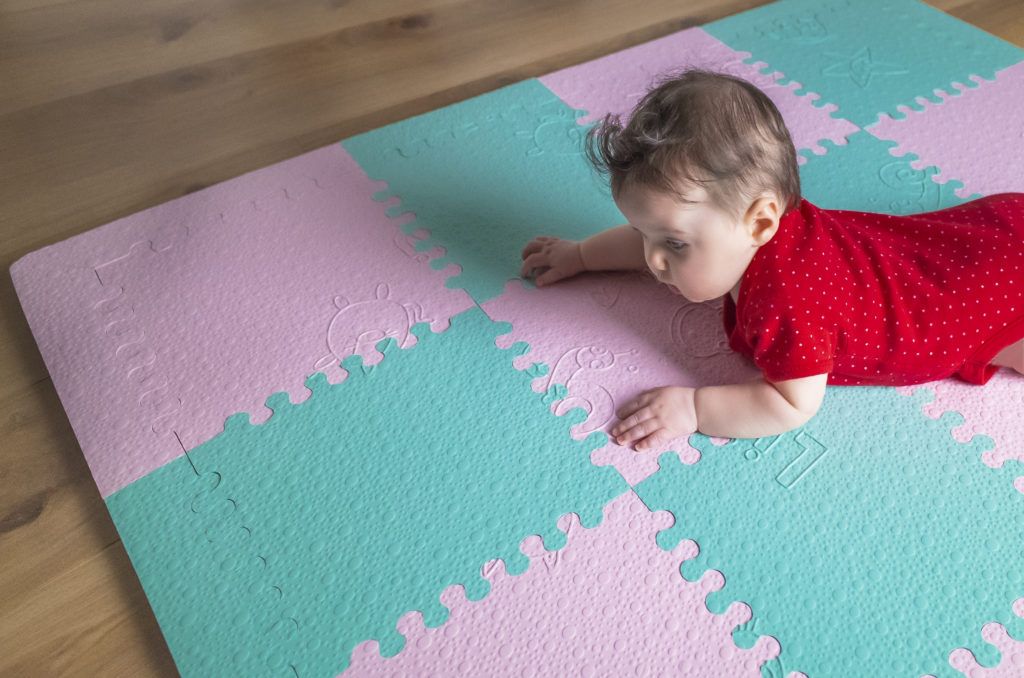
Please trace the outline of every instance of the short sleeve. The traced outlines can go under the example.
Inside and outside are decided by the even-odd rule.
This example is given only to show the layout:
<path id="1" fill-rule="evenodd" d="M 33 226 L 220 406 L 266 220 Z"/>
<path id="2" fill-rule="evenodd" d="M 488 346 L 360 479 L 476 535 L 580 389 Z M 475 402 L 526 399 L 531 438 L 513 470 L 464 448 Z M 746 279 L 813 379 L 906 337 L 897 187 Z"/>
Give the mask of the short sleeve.
<path id="1" fill-rule="evenodd" d="M 784 302 L 779 304 L 763 305 L 749 316 L 745 329 L 745 340 L 751 350 L 753 360 L 768 381 L 775 382 L 808 377 L 832 372 L 836 347 L 835 333 L 811 310 Z"/>

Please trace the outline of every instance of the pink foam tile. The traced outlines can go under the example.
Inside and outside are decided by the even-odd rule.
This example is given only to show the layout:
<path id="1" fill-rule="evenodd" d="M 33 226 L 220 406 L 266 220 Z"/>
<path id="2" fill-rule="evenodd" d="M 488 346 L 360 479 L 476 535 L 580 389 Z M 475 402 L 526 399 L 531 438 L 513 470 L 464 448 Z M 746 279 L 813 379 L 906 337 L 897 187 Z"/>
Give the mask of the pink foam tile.
<path id="1" fill-rule="evenodd" d="M 919 171 L 934 165 L 942 171 L 932 178 L 939 183 L 957 179 L 964 185 L 955 191 L 960 197 L 967 198 L 976 193 L 988 195 L 1024 189 L 1024 61 L 996 73 L 993 83 L 974 76 L 975 86 L 971 87 L 955 82 L 956 93 L 952 94 L 939 90 L 935 92 L 943 101 L 937 104 L 919 97 L 920 112 L 905 106 L 898 108 L 904 116 L 898 119 L 886 114 L 866 130 L 878 138 L 898 142 L 890 151 L 895 157 L 913 153 L 919 157 L 910 164 Z"/>
<path id="2" fill-rule="evenodd" d="M 430 321 L 435 332 L 446 329 L 449 318 L 473 305 L 464 291 L 446 289 L 444 282 L 458 267 L 433 272 L 424 261 L 439 254 L 415 252 L 416 236 L 406 236 L 371 196 L 377 187 L 340 145 L 332 145 L 172 201 L 27 255 L 12 266 L 12 276 L 31 327 L 101 493 L 106 496 L 221 432 L 228 415 L 248 411 L 256 424 L 271 416 L 264 399 L 283 390 L 297 403 L 310 395 L 303 381 L 315 371 L 324 371 L 333 383 L 345 378 L 339 360 L 355 352 L 364 355 L 369 366 L 381 360 L 374 344 L 389 335 L 407 347 L 416 341 L 409 328 L 417 321 Z"/>
<path id="3" fill-rule="evenodd" d="M 533 382 L 534 391 L 543 392 L 555 383 L 567 387 L 569 396 L 552 406 L 558 415 L 578 406 L 588 411 L 587 420 L 573 428 L 573 435 L 581 438 L 596 430 L 608 432 L 616 420 L 617 409 L 645 389 L 666 385 L 696 386 L 748 380 L 759 375 L 755 367 L 729 349 L 722 323 L 720 302 L 695 304 L 675 295 L 646 273 L 588 274 L 543 289 L 525 288 L 520 281 L 509 281 L 502 295 L 482 305 L 493 320 L 512 322 L 513 332 L 498 338 L 497 344 L 504 348 L 519 340 L 530 344 L 530 352 L 513 362 L 521 370 L 536 362 L 546 363 L 550 371 Z M 596 465 L 613 465 L 632 486 L 658 470 L 657 457 L 666 450 L 676 450 L 684 463 L 695 463 L 701 455 L 680 437 L 652 451 L 638 452 L 611 442 L 591 455 Z"/>
<path id="4" fill-rule="evenodd" d="M 996 647 L 1002 653 L 999 665 L 990 668 L 980 665 L 971 651 L 963 647 L 950 653 L 949 662 L 952 667 L 963 674 L 967 678 L 1019 678 L 1024 675 L 1024 643 L 1009 636 L 1006 627 L 998 623 L 989 623 L 982 628 L 982 637 L 988 643 Z M 1014 601 L 1013 611 L 1019 618 L 1024 619 L 1024 598 Z M 936 678 L 933 676 L 926 676 L 923 678 Z"/>
<path id="5" fill-rule="evenodd" d="M 778 84 L 784 75 L 778 72 L 767 74 L 761 73 L 764 63 L 749 64 L 743 62 L 751 54 L 734 50 L 699 28 L 692 28 L 592 61 L 541 77 L 540 81 L 570 106 L 585 110 L 588 114 L 579 121 L 585 123 L 599 119 L 608 113 L 625 115 L 661 75 L 689 67 L 725 72 L 742 78 L 758 86 L 772 99 L 782 114 L 798 149 L 809 149 L 817 155 L 825 154 L 827 149 L 818 142 L 827 139 L 838 145 L 845 145 L 848 136 L 860 129 L 852 122 L 830 115 L 839 108 L 834 105 L 816 106 L 817 94 L 797 95 L 793 92 L 803 87 L 798 83 Z M 801 156 L 801 164 L 807 161 Z"/>
<path id="6" fill-rule="evenodd" d="M 632 491 L 606 505 L 602 525 L 586 530 L 574 514 L 563 516 L 557 527 L 567 534 L 567 544 L 559 551 L 546 551 L 540 537 L 528 537 L 519 548 L 531 561 L 527 571 L 515 577 L 508 575 L 500 559 L 483 567 L 483 575 L 491 584 L 491 592 L 479 602 L 469 602 L 461 586 L 449 587 L 440 598 L 452 613 L 441 627 L 425 629 L 420 612 L 406 613 L 397 628 L 406 638 L 405 649 L 393 658 L 381 658 L 376 640 L 362 643 L 353 651 L 351 665 L 342 676 L 610 676 L 654 676 L 658 675 L 759 677 L 761 664 L 778 656 L 781 648 L 774 638 L 760 635 L 750 649 L 740 649 L 731 638 L 734 629 L 752 618 L 749 606 L 734 602 L 723 615 L 710 614 L 704 602 L 707 595 L 725 585 L 722 575 L 710 570 L 697 582 L 688 582 L 679 573 L 680 562 L 695 557 L 699 547 L 688 539 L 668 553 L 656 545 L 655 534 L 674 522 L 668 512 L 651 513 Z"/>
<path id="7" fill-rule="evenodd" d="M 1000 468 L 1007 460 L 1018 460 L 1024 463 L 1024 378 L 1007 369 L 1002 369 L 986 385 L 980 386 L 953 379 L 932 382 L 918 386 L 900 387 L 898 391 L 908 396 L 919 388 L 925 388 L 935 392 L 935 399 L 923 407 L 924 414 L 938 420 L 946 411 L 956 411 L 964 417 L 964 424 L 951 430 L 953 437 L 960 442 L 968 442 L 977 434 L 985 435 L 995 442 L 994 448 L 982 454 L 982 459 L 989 467 Z M 1020 477 L 1014 484 L 1024 493 L 1024 477 Z"/>

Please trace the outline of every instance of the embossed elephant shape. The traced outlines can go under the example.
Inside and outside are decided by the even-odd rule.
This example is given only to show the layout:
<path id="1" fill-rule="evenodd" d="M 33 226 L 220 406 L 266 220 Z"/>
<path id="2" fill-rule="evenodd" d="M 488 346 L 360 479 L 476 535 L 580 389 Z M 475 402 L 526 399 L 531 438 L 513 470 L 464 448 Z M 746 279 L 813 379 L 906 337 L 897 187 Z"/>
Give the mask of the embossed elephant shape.
<path id="1" fill-rule="evenodd" d="M 588 414 L 587 420 L 576 428 L 577 432 L 585 434 L 601 429 L 615 417 L 616 408 L 615 400 L 610 391 L 599 382 L 600 377 L 597 373 L 607 371 L 622 364 L 616 360 L 624 355 L 636 355 L 635 350 L 617 353 L 599 346 L 583 346 L 568 351 L 559 358 L 545 382 L 545 389 L 557 384 L 563 384 L 568 390 L 568 395 L 557 404 L 555 412 L 559 417 L 576 407 L 582 407 Z M 635 366 L 626 366 L 626 370 L 635 371 Z"/>
<path id="2" fill-rule="evenodd" d="M 321 370 L 337 364 L 344 358 L 351 355 L 365 355 L 375 351 L 378 343 L 387 338 L 394 338 L 400 347 L 404 347 L 409 340 L 411 327 L 424 319 L 421 307 L 416 304 L 402 304 L 392 299 L 389 287 L 383 283 L 377 286 L 374 299 L 353 303 L 341 295 L 332 300 L 338 311 L 331 320 L 328 329 L 327 342 L 329 353 L 315 362 L 314 369 Z"/>

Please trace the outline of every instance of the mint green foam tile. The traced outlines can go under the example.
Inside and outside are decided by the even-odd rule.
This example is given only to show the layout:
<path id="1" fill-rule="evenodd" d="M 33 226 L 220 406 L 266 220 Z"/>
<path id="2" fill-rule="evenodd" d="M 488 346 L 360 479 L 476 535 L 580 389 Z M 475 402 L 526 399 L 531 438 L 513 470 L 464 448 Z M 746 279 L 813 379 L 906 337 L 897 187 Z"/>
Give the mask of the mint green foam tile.
<path id="1" fill-rule="evenodd" d="M 672 511 L 675 525 L 657 536 L 660 547 L 670 549 L 682 539 L 694 539 L 701 550 L 697 559 L 683 564 L 682 575 L 696 581 L 707 568 L 722 572 L 727 585 L 707 598 L 710 610 L 721 613 L 732 601 L 745 601 L 753 610 L 752 629 L 778 639 L 783 650 L 775 667 L 783 674 L 797 670 L 812 676 L 959 676 L 947 663 L 951 650 L 971 647 L 985 666 L 998 664 L 999 650 L 981 641 L 981 628 L 993 620 L 1016 628 L 1012 603 L 1024 595 L 1024 497 L 1012 484 L 1020 469 L 991 469 L 980 460 L 992 441 L 979 435 L 966 445 L 953 440 L 949 430 L 963 420 L 953 412 L 936 421 L 921 415 L 922 402 L 933 395 L 925 391 L 908 398 L 889 388 L 830 388 L 820 413 L 803 428 L 772 438 L 733 441 L 719 448 L 703 435 L 690 440 L 703 453 L 700 463 L 686 467 L 670 454 L 661 456 L 662 469 L 634 489 L 650 509 Z"/>
<path id="2" fill-rule="evenodd" d="M 910 153 L 898 158 L 889 153 L 896 143 L 881 140 L 862 130 L 850 136 L 846 145 L 836 145 L 827 140 L 821 142 L 829 148 L 826 154 L 819 156 L 807 154 L 808 162 L 800 167 L 801 187 L 803 196 L 820 207 L 904 215 L 938 210 L 957 205 L 979 196 L 975 195 L 965 199 L 957 196 L 956 191 L 963 185 L 957 180 L 939 184 L 932 179 L 940 170 L 934 167 L 915 169 L 910 164 L 918 157 Z"/>
<path id="3" fill-rule="evenodd" d="M 918 96 L 939 102 L 933 90 L 940 89 L 954 94 L 953 81 L 976 87 L 971 75 L 993 80 L 995 72 L 1024 60 L 1024 51 L 916 0 L 784 0 L 706 25 L 704 29 L 734 49 L 752 53 L 751 62 L 767 62 L 766 72 L 782 71 L 788 80 L 800 82 L 804 91 L 821 94 L 820 104 L 838 104 L 837 115 L 864 127 L 876 122 L 880 113 L 898 114 L 899 105 L 914 106 Z"/>
<path id="4" fill-rule="evenodd" d="M 448 255 L 431 263 L 438 268 L 453 263 L 463 268 L 461 274 L 447 279 L 447 286 L 464 288 L 478 304 L 501 294 L 508 279 L 517 277 L 521 266 L 520 253 L 527 242 L 545 233 L 578 240 L 625 221 L 615 206 L 605 183 L 591 170 L 582 153 L 584 128 L 575 123 L 585 112 L 571 108 L 537 80 L 530 80 L 345 140 L 343 145 L 371 178 L 388 182 L 388 188 L 376 197 L 398 196 L 402 205 L 392 208 L 392 216 L 411 210 L 417 218 L 403 227 L 406 232 L 427 228 L 431 235 L 418 248 L 444 247 Z"/>
<path id="5" fill-rule="evenodd" d="M 530 384 L 545 368 L 517 371 L 511 361 L 526 348 L 498 350 L 493 338 L 509 331 L 474 308 L 454 318 L 450 330 L 435 336 L 422 323 L 414 328 L 419 344 L 399 351 L 391 338 L 380 345 L 386 356 L 379 365 L 364 369 L 358 356 L 344 361 L 350 377 L 334 387 L 319 373 L 307 382 L 314 394 L 304 403 L 293 405 L 283 393 L 267 400 L 274 416 L 259 426 L 250 425 L 246 414 L 229 418 L 224 433 L 111 496 L 107 503 L 183 676 L 334 676 L 347 667 L 352 649 L 362 640 L 377 639 L 384 656 L 397 654 L 405 643 L 394 626 L 405 612 L 420 609 L 428 626 L 440 626 L 449 614 L 438 596 L 449 585 L 463 584 L 471 600 L 483 598 L 490 588 L 479 569 L 493 558 L 502 558 L 512 574 L 526 570 L 529 560 L 517 550 L 522 538 L 539 533 L 549 548 L 560 548 L 566 537 L 556 526 L 558 516 L 575 511 L 589 527 L 600 522 L 604 505 L 629 487 L 613 469 L 593 467 L 589 453 L 607 441 L 602 433 L 574 442 L 568 429 L 584 417 L 582 409 L 560 418 L 550 414 L 550 403 L 562 393 L 534 394 Z"/>

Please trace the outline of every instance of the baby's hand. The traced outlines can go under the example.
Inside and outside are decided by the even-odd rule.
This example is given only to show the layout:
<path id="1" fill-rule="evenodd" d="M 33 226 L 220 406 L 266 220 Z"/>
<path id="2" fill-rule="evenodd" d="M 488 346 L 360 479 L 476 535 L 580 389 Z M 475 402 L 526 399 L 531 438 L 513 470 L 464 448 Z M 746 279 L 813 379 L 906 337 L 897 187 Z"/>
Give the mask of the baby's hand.
<path id="1" fill-rule="evenodd" d="M 586 270 L 582 260 L 579 242 L 565 240 L 555 237 L 543 236 L 531 241 L 524 249 L 522 255 L 524 262 L 521 273 L 523 278 L 532 278 L 537 286 L 541 287 L 575 275 Z"/>
<path id="2" fill-rule="evenodd" d="M 674 438 L 695 432 L 698 426 L 695 404 L 695 389 L 671 386 L 651 389 L 642 393 L 619 409 L 617 415 L 621 420 L 612 430 L 612 434 L 619 445 L 628 445 L 634 441 L 639 441 L 634 448 L 638 451 L 647 450 Z"/>

